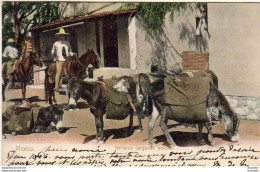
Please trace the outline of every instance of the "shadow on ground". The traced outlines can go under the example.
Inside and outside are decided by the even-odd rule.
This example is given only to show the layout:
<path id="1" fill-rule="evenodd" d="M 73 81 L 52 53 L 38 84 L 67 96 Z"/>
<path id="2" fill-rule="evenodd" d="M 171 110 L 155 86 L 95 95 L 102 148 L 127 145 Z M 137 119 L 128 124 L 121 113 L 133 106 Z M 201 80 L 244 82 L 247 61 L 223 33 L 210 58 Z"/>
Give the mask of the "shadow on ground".
<path id="1" fill-rule="evenodd" d="M 139 128 L 138 126 L 134 126 L 133 129 L 134 130 L 129 130 L 128 127 L 121 128 L 117 129 L 112 129 L 104 130 L 104 135 L 105 141 L 106 143 L 106 140 L 112 136 L 111 140 L 112 139 L 118 139 L 125 138 L 129 137 L 133 135 L 134 131 L 135 130 Z M 90 136 L 83 134 L 81 134 L 81 135 L 86 137 L 83 142 L 83 144 L 87 143 L 95 139 L 96 135 L 90 135 Z"/>
<path id="2" fill-rule="evenodd" d="M 34 102 L 41 102 L 46 101 L 44 99 L 40 99 L 39 96 L 31 96 L 33 97 L 26 98 L 29 102 L 33 103 Z M 21 98 L 16 98 L 18 99 L 12 99 L 6 101 L 8 102 L 21 102 L 25 99 Z"/>
<path id="3" fill-rule="evenodd" d="M 198 133 L 196 132 L 189 132 L 173 131 L 175 132 L 170 132 L 170 134 L 177 146 L 185 147 L 196 146 L 201 146 L 198 141 Z M 161 136 L 156 136 L 155 139 L 156 139 L 155 144 L 157 144 L 163 142 L 163 145 L 169 147 L 169 145 L 167 142 L 165 135 L 159 135 Z M 216 138 L 220 138 L 226 141 L 230 141 L 230 139 L 224 134 L 213 134 L 213 137 Z M 208 140 L 208 135 L 207 133 L 203 133 L 203 138 L 208 146 L 210 144 Z"/>

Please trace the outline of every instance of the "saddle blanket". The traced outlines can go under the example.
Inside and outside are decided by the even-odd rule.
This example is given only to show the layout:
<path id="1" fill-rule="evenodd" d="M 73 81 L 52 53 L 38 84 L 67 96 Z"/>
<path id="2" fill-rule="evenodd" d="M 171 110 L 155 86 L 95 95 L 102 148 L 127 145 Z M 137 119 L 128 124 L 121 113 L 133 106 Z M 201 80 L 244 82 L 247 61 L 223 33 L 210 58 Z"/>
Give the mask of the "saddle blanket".
<path id="1" fill-rule="evenodd" d="M 207 100 L 208 94 L 209 96 L 210 83 L 209 79 L 205 77 L 168 77 L 164 79 L 165 91 L 165 103 L 169 104 L 171 108 L 172 113 L 178 118 L 177 121 L 181 122 L 185 122 L 196 123 L 209 121 L 206 110 Z"/>
<path id="2" fill-rule="evenodd" d="M 105 79 L 104 81 L 108 89 L 108 96 L 106 112 L 106 118 L 108 119 L 112 119 L 121 120 L 125 119 L 128 115 L 131 109 L 132 108 L 128 105 L 129 103 L 125 94 L 123 94 L 114 89 L 113 86 L 116 84 L 117 80 L 112 78 L 113 79 Z"/>
<path id="3" fill-rule="evenodd" d="M 208 94 L 209 96 L 210 83 L 207 77 L 174 77 L 170 76 L 164 79 L 165 93 L 165 103 L 172 105 L 185 106 L 191 106 L 199 104 L 206 102 L 207 98 Z"/>

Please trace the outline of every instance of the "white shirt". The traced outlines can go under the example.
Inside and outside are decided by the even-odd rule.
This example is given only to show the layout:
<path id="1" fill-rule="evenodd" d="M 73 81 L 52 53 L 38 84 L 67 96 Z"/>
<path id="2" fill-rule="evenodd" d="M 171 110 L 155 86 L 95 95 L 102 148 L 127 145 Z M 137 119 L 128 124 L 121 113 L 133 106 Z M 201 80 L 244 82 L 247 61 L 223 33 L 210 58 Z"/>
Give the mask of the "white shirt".
<path id="1" fill-rule="evenodd" d="M 9 45 L 4 49 L 3 56 L 4 57 L 8 57 L 8 56 L 12 59 L 14 59 L 18 57 L 18 50 L 16 48 Z"/>
<path id="2" fill-rule="evenodd" d="M 54 57 L 54 61 L 59 60 L 59 61 L 63 61 L 67 60 L 63 57 L 62 53 L 64 47 L 65 48 L 65 52 L 67 57 L 69 56 L 73 56 L 73 53 L 71 49 L 70 43 L 67 41 L 56 41 L 53 45 L 52 52 L 51 52 Z"/>

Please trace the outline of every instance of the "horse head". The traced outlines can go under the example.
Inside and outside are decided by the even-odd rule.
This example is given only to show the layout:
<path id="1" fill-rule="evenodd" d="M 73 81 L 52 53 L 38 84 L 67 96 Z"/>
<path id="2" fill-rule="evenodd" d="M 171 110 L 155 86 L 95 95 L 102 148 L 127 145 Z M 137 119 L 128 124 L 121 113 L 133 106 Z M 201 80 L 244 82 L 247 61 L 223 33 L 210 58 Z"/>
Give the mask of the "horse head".
<path id="1" fill-rule="evenodd" d="M 40 67 L 44 66 L 43 65 L 43 62 L 42 61 L 39 57 L 35 51 L 31 51 L 29 54 L 29 57 L 31 64 L 36 65 Z"/>
<path id="2" fill-rule="evenodd" d="M 70 78 L 67 86 L 68 96 L 68 105 L 70 109 L 72 109 L 76 107 L 76 104 L 79 98 L 80 98 L 81 84 L 81 79 L 77 78 Z"/>
<path id="3" fill-rule="evenodd" d="M 86 54 L 88 58 L 89 62 L 88 60 L 89 64 L 90 64 L 95 68 L 97 69 L 100 68 L 99 60 L 98 59 L 97 55 L 92 48 L 91 50 L 88 49 Z"/>

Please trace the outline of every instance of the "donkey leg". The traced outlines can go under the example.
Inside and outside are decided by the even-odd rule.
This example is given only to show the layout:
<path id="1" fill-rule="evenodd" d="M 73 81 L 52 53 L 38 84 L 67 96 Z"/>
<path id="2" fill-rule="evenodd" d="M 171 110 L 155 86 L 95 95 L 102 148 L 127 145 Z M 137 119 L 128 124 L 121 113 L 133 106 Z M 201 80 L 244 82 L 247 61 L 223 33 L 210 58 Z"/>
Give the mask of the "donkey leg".
<path id="1" fill-rule="evenodd" d="M 153 105 L 153 111 L 149 120 L 148 125 L 148 132 L 149 144 L 151 148 L 154 147 L 153 136 L 153 130 L 155 123 L 159 116 L 159 113 L 156 107 Z"/>
<path id="2" fill-rule="evenodd" d="M 97 141 L 98 142 L 100 138 L 99 127 L 99 121 L 98 117 L 95 116 L 95 120 L 96 130 L 96 137 L 95 138 Z"/>
<path id="3" fill-rule="evenodd" d="M 203 139 L 202 134 L 203 125 L 204 124 L 200 123 L 198 125 L 198 140 L 200 145 L 204 145 L 205 144 L 205 140 Z"/>
<path id="4" fill-rule="evenodd" d="M 100 139 L 99 143 L 104 144 L 105 140 L 104 139 L 104 133 L 103 129 L 104 125 L 103 119 L 103 115 L 99 115 L 99 127 Z"/>
<path id="5" fill-rule="evenodd" d="M 207 122 L 206 125 L 206 126 L 208 133 L 208 141 L 211 143 L 209 144 L 213 146 L 217 144 L 214 142 L 214 139 L 212 131 L 212 123 L 211 122 Z"/>
<path id="6" fill-rule="evenodd" d="M 130 115 L 129 126 L 128 127 L 129 131 L 132 131 L 133 129 L 133 113 L 131 111 Z"/>
<path id="7" fill-rule="evenodd" d="M 137 131 L 137 132 L 141 133 L 143 131 L 142 122 L 142 116 L 141 118 L 138 114 L 138 120 L 139 124 L 138 128 L 139 127 Z"/>
<path id="8" fill-rule="evenodd" d="M 175 142 L 173 140 L 170 134 L 169 133 L 168 128 L 165 122 L 167 119 L 165 118 L 166 112 L 166 108 L 163 108 L 163 110 L 161 116 L 160 126 L 166 137 L 167 141 L 171 146 L 172 147 L 173 147 L 177 146 Z"/>

